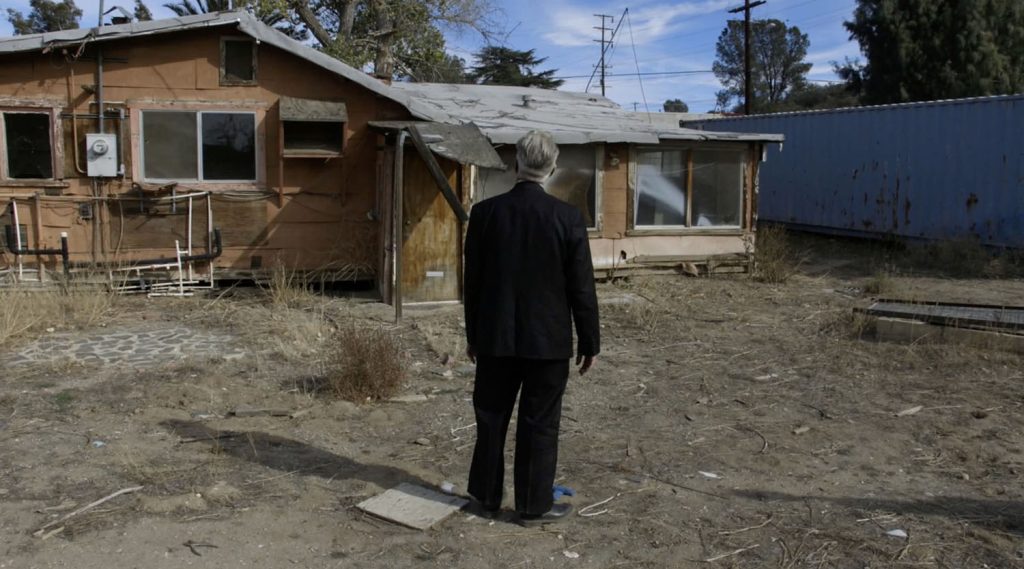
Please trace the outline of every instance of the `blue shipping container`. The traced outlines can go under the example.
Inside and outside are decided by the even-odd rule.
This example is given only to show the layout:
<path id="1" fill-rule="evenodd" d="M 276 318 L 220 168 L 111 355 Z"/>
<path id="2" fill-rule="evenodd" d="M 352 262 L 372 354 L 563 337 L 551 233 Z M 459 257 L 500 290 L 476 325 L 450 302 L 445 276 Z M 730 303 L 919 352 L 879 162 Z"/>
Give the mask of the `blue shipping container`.
<path id="1" fill-rule="evenodd" d="M 760 172 L 759 218 L 828 233 L 932 239 L 954 239 L 975 236 L 988 245 L 1024 247 L 1024 94 L 944 101 L 717 119 L 690 123 L 685 126 L 720 131 L 785 134 L 785 147 L 771 146 Z"/>

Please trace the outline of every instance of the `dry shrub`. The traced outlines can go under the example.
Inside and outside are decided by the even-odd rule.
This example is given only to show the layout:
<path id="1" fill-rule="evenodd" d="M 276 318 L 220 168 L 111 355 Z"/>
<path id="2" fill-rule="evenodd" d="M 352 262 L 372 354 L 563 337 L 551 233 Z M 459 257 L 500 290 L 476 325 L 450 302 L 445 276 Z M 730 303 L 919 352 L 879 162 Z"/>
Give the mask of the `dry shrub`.
<path id="1" fill-rule="evenodd" d="M 863 291 L 868 294 L 875 295 L 881 295 L 893 292 L 894 284 L 889 273 L 884 271 L 877 271 L 874 275 L 867 280 L 863 286 Z"/>
<path id="2" fill-rule="evenodd" d="M 845 309 L 824 318 L 821 327 L 821 332 L 826 335 L 841 339 L 858 340 L 873 337 L 875 332 L 874 325 L 875 319 L 860 312 Z"/>
<path id="3" fill-rule="evenodd" d="M 784 283 L 797 272 L 802 261 L 802 256 L 791 241 L 784 227 L 777 225 L 767 224 L 759 226 L 753 253 L 754 269 L 753 276 L 758 280 L 768 283 Z"/>
<path id="4" fill-rule="evenodd" d="M 383 328 L 358 328 L 354 326 L 346 326 L 337 331 L 326 345 L 327 352 L 324 356 L 324 383 L 321 390 L 332 396 L 355 402 L 388 399 L 396 394 L 406 374 L 406 363 L 398 338 Z"/>
<path id="5" fill-rule="evenodd" d="M 950 240 L 938 241 L 908 250 L 908 260 L 913 264 L 925 269 L 936 271 L 948 276 L 966 278 L 1003 278 L 1018 277 L 1024 274 L 1024 254 L 1020 250 L 1010 249 L 999 251 L 987 248 L 976 238 L 962 238 Z"/>
<path id="6" fill-rule="evenodd" d="M 115 304 L 117 295 L 107 286 L 72 285 L 61 288 L 33 288 L 18 286 L 0 288 L 0 346 L 17 337 L 29 336 L 46 328 L 64 328 L 68 327 L 87 328 L 103 322 L 110 314 Z"/>
<path id="7" fill-rule="evenodd" d="M 304 273 L 285 267 L 283 263 L 277 263 L 272 269 L 269 281 L 261 286 L 274 306 L 293 308 L 302 308 L 318 304 L 322 301 L 321 297 L 311 291 L 311 283 L 309 277 Z"/>

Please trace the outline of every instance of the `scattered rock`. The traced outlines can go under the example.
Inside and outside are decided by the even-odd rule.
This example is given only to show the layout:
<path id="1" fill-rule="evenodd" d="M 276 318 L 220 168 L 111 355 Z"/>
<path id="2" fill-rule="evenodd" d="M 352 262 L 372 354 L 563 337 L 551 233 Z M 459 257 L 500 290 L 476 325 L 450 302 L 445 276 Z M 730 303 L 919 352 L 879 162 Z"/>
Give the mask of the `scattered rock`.
<path id="1" fill-rule="evenodd" d="M 575 559 L 579 558 L 580 554 L 576 552 L 568 550 L 563 550 L 563 554 L 566 558 Z"/>
<path id="2" fill-rule="evenodd" d="M 807 426 L 800 426 L 792 430 L 794 435 L 798 435 L 803 434 L 809 431 L 811 427 Z"/>
<path id="3" fill-rule="evenodd" d="M 418 445 L 425 446 L 430 446 L 432 445 L 431 440 L 425 437 L 421 437 L 414 440 L 413 442 Z"/>
<path id="4" fill-rule="evenodd" d="M 886 535 L 892 537 L 902 539 L 907 539 L 908 535 L 906 531 L 901 529 L 893 529 L 886 532 Z"/>
<path id="5" fill-rule="evenodd" d="M 704 477 L 710 479 L 720 479 L 723 477 L 720 475 L 712 472 L 702 471 L 698 471 L 699 474 Z"/>
<path id="6" fill-rule="evenodd" d="M 988 417 L 988 413 L 986 411 L 982 410 L 976 410 L 971 413 L 971 415 L 976 419 L 983 419 L 987 417 Z"/>

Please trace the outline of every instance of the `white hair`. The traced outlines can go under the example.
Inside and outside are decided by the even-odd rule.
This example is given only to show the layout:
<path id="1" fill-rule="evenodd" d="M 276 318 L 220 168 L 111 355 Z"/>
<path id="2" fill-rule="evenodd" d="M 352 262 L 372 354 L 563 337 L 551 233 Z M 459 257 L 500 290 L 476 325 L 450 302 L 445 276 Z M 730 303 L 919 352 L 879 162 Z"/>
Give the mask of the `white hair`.
<path id="1" fill-rule="evenodd" d="M 516 144 L 517 178 L 542 183 L 554 170 L 559 153 L 558 147 L 550 133 L 538 130 L 532 130 L 520 139 Z"/>

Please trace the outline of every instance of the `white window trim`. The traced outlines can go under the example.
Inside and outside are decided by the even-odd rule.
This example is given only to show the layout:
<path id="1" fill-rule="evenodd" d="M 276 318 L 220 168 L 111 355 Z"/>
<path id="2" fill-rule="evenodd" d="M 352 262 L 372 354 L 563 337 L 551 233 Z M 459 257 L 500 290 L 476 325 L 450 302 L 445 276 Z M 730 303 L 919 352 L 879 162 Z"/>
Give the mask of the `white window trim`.
<path id="1" fill-rule="evenodd" d="M 52 182 L 63 179 L 63 172 L 61 166 L 62 152 L 59 138 L 55 136 L 55 126 L 58 118 L 56 110 L 51 107 L 18 107 L 0 106 L 0 181 L 7 183 L 27 184 Z M 50 151 L 51 155 L 51 177 L 45 178 L 11 178 L 9 174 L 9 161 L 6 122 L 4 117 L 8 114 L 40 114 L 48 117 Z"/>
<path id="2" fill-rule="evenodd" d="M 683 233 L 712 232 L 736 232 L 742 230 L 744 207 L 744 193 L 747 175 L 747 149 L 733 146 L 709 145 L 695 146 L 691 145 L 681 146 L 668 145 L 664 146 L 639 146 L 631 149 L 628 175 L 632 196 L 632 217 L 629 221 L 629 231 L 644 232 L 652 232 L 665 231 Z M 739 206 L 738 217 L 741 223 L 734 225 L 715 225 L 709 226 L 687 225 L 641 225 L 637 223 L 640 194 L 638 183 L 639 170 L 638 166 L 638 155 L 643 152 L 690 151 L 700 151 L 703 150 L 714 150 L 734 152 L 741 157 L 737 166 L 740 170 L 740 182 L 738 190 L 739 198 Z M 693 187 L 687 187 L 685 195 L 688 204 L 692 204 L 692 198 L 688 193 L 693 191 Z M 684 211 L 684 217 L 693 213 Z"/>
<path id="3" fill-rule="evenodd" d="M 248 184 L 253 185 L 260 182 L 260 157 L 262 152 L 257 112 L 245 110 L 213 109 L 182 109 L 160 108 L 141 108 L 139 112 L 139 168 L 141 172 L 141 179 L 146 182 L 157 183 L 188 182 L 200 184 Z M 153 112 L 188 112 L 197 114 L 196 128 L 197 156 L 197 178 L 151 178 L 146 176 L 145 155 L 145 114 Z M 254 134 L 254 179 L 227 180 L 207 180 L 203 178 L 202 114 L 247 114 L 253 116 Z"/>

